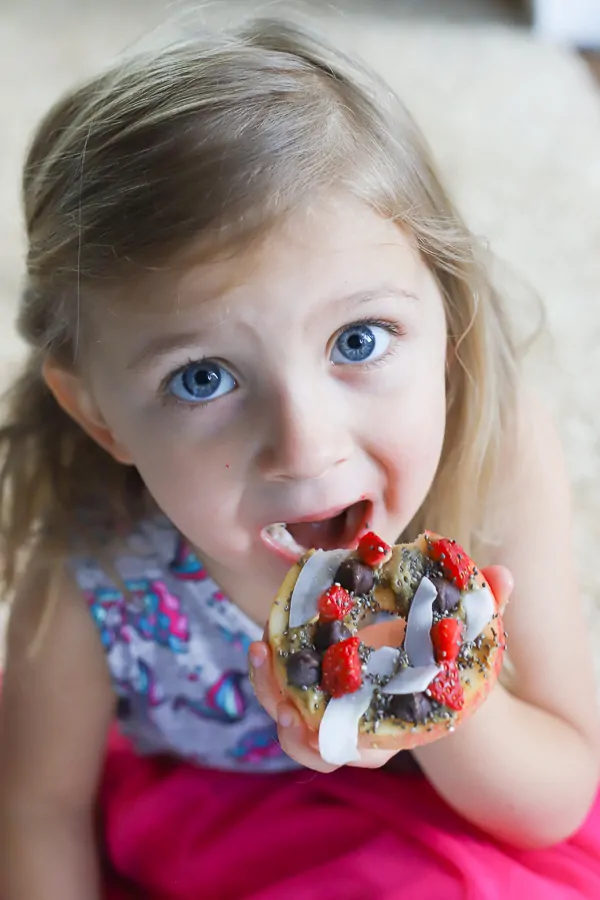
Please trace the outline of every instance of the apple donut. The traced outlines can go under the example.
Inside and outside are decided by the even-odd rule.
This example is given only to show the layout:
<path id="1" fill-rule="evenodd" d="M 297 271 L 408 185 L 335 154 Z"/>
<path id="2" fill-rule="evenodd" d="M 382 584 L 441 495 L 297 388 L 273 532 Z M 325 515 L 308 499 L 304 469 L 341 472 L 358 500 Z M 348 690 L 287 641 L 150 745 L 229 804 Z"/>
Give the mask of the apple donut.
<path id="1" fill-rule="evenodd" d="M 284 694 L 291 699 L 310 728 L 319 733 L 319 753 L 328 763 L 342 765 L 359 759 L 359 747 L 405 750 L 439 739 L 474 712 L 483 701 L 500 673 L 506 638 L 495 598 L 484 577 L 457 542 L 426 531 L 412 543 L 390 547 L 371 532 L 362 538 L 355 552 L 311 550 L 290 570 L 270 611 L 269 638 L 277 680 Z"/>

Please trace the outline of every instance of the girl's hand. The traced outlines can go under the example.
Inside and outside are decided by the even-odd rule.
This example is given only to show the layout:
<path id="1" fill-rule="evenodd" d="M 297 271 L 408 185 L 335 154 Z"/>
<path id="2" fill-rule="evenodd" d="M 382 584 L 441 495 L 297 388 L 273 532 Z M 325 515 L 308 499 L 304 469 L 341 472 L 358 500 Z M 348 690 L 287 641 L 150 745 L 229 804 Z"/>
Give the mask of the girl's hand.
<path id="1" fill-rule="evenodd" d="M 285 753 L 301 765 L 319 772 L 330 772 L 339 767 L 323 762 L 318 749 L 318 734 L 310 729 L 304 722 L 297 709 L 279 688 L 274 674 L 270 647 L 268 643 L 268 637 L 266 633 L 263 641 L 253 643 L 249 650 L 251 680 L 258 699 L 265 709 L 278 724 L 278 734 L 280 744 Z M 509 571 L 501 566 L 494 566 L 482 571 L 497 600 L 502 613 L 513 590 L 513 580 Z M 360 761 L 349 765 L 368 768 L 378 768 L 387 764 L 399 751 L 362 749 Z"/>
<path id="2" fill-rule="evenodd" d="M 326 763 L 321 757 L 318 748 L 318 734 L 307 727 L 296 708 L 285 696 L 279 688 L 274 674 L 270 647 L 265 634 L 265 641 L 253 643 L 249 649 L 250 665 L 250 677 L 257 696 L 264 708 L 278 724 L 278 733 L 280 745 L 286 754 L 302 766 L 320 772 L 331 772 L 340 767 Z M 362 750 L 360 761 L 351 764 L 359 767 L 374 768 L 381 767 L 396 755 L 395 751 Z"/>
<path id="3" fill-rule="evenodd" d="M 504 566 L 497 565 L 482 569 L 482 574 L 488 583 L 497 601 L 501 616 L 504 612 L 512 594 L 514 587 L 514 580 L 512 574 L 509 569 Z"/>

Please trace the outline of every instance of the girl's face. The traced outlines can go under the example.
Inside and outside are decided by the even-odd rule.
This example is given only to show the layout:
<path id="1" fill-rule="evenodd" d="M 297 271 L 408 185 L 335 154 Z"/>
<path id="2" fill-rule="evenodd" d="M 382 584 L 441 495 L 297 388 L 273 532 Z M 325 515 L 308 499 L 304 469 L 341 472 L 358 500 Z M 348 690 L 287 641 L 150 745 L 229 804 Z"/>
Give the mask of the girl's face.
<path id="1" fill-rule="evenodd" d="M 306 548 L 352 546 L 367 528 L 392 542 L 415 515 L 431 486 L 440 456 L 445 426 L 446 327 L 442 298 L 436 282 L 403 231 L 357 201 L 345 199 L 299 214 L 261 243 L 232 258 L 189 268 L 182 278 L 156 276 L 146 303 L 99 310 L 86 367 L 85 389 L 97 417 L 105 423 L 117 454 L 135 465 L 159 506 L 194 546 L 219 585 L 255 618 L 261 621 L 290 564 Z"/>

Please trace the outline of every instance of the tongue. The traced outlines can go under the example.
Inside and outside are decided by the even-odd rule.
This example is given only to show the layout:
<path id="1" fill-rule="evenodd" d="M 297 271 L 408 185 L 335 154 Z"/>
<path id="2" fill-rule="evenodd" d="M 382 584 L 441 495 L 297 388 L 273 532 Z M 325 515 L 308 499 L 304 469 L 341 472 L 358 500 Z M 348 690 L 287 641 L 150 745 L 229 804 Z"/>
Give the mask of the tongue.
<path id="1" fill-rule="evenodd" d="M 335 517 L 317 522 L 305 522 L 285 525 L 287 529 L 298 545 L 306 549 L 315 549 L 330 550 L 339 548 L 344 538 L 346 521 L 346 511 Z"/>

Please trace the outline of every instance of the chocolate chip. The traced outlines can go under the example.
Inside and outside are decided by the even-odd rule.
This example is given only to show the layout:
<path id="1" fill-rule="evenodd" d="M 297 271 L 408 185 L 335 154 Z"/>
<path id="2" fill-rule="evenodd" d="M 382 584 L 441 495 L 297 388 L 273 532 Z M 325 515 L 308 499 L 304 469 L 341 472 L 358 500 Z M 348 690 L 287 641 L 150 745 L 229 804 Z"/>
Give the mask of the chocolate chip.
<path id="1" fill-rule="evenodd" d="M 351 636 L 350 630 L 340 621 L 332 621 L 330 622 L 320 622 L 317 626 L 314 636 L 314 645 L 317 650 L 323 652 L 330 646 Z"/>
<path id="2" fill-rule="evenodd" d="M 321 664 L 317 653 L 311 650 L 302 650 L 289 656 L 287 662 L 287 675 L 289 684 L 297 687 L 310 687 L 319 683 L 321 679 Z"/>
<path id="3" fill-rule="evenodd" d="M 361 595 L 369 593 L 373 587 L 374 583 L 374 574 L 372 569 L 368 566 L 355 559 L 350 558 L 343 561 L 340 565 L 336 573 L 334 580 L 351 593 Z"/>
<path id="4" fill-rule="evenodd" d="M 437 590 L 437 596 L 432 607 L 434 611 L 442 614 L 453 611 L 456 607 L 460 599 L 460 591 L 456 586 L 444 579 L 439 577 L 432 577 L 431 580 Z"/>
<path id="5" fill-rule="evenodd" d="M 394 696 L 391 701 L 389 707 L 390 713 L 393 717 L 419 724 L 424 723 L 428 718 L 431 712 L 432 706 L 431 701 L 421 692 L 416 694 L 398 695 Z"/>

